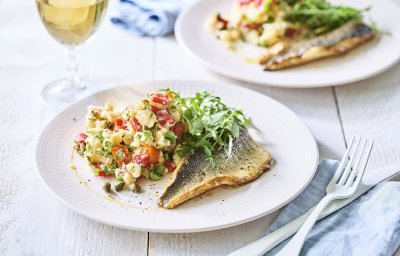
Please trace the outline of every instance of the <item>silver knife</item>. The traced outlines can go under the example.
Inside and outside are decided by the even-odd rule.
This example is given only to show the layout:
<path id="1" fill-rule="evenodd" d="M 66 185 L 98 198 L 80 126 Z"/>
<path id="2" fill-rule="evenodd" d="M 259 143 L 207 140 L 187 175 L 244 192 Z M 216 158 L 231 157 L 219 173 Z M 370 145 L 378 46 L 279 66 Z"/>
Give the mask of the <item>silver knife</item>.
<path id="1" fill-rule="evenodd" d="M 291 222 L 271 233 L 229 254 L 228 256 L 257 255 L 262 255 L 264 254 L 297 232 L 306 220 L 314 208 L 312 208 L 301 216 Z M 353 201 L 376 185 L 384 181 L 395 180 L 400 182 L 400 164 L 394 164 L 365 173 L 362 183 L 354 196 L 348 199 L 338 200 L 334 201 L 324 210 L 319 219 L 323 218 L 344 207 Z"/>

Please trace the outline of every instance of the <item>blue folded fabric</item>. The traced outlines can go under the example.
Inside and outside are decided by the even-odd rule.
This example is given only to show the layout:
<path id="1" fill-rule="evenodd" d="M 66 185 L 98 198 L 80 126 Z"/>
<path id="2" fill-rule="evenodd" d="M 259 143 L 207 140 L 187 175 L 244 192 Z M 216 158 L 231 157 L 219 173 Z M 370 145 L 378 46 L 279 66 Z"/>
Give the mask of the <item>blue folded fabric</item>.
<path id="1" fill-rule="evenodd" d="M 300 255 L 315 256 L 331 255 L 335 256 L 368 255 L 393 255 L 400 244 L 400 182 L 385 182 L 378 185 L 345 207 L 317 222 L 309 234 Z M 319 165 L 315 176 L 307 188 L 294 200 L 284 208 L 266 232 L 268 234 L 283 226 L 302 215 L 319 202 L 326 194 L 325 190 L 337 167 L 338 162 L 333 160 L 325 160 Z M 270 251 L 265 255 L 274 255 L 280 251 L 289 240 L 289 238 Z"/>
<path id="2" fill-rule="evenodd" d="M 119 0 L 118 7 L 119 11 L 117 15 L 110 20 L 116 25 L 131 32 L 136 35 L 141 36 L 149 36 L 154 37 L 167 35 L 173 32 L 175 22 L 178 14 L 184 5 L 188 3 L 188 0 Z"/>

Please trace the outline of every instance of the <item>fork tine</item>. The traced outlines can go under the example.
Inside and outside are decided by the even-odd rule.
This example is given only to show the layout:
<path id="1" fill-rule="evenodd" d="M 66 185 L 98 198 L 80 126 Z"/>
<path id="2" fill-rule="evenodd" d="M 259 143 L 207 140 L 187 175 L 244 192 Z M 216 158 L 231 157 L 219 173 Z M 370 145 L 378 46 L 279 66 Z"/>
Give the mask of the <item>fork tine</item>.
<path id="1" fill-rule="evenodd" d="M 349 155 L 351 149 L 352 149 L 355 139 L 355 137 L 353 137 L 341 160 L 341 161 L 335 172 L 333 179 L 334 179 L 335 183 L 337 183 L 342 174 L 343 168 L 346 162 Z"/>
<path id="2" fill-rule="evenodd" d="M 362 178 L 365 172 L 366 167 L 369 160 L 370 156 L 374 143 L 374 141 L 372 140 L 367 148 L 366 155 L 366 157 L 364 157 L 364 161 L 362 165 L 361 164 L 362 168 L 356 173 L 356 179 L 353 183 L 351 182 L 348 184 L 346 184 L 347 187 L 350 186 L 354 187 L 356 189 Z M 367 142 L 366 143 L 367 145 Z"/>
<path id="3" fill-rule="evenodd" d="M 358 155 L 357 153 L 356 159 L 354 163 L 351 167 L 349 176 L 348 177 L 348 178 L 343 181 L 343 185 L 347 185 L 350 186 L 353 182 L 357 172 L 358 172 L 359 166 L 361 161 L 364 154 L 365 147 L 367 144 L 368 140 L 366 139 L 362 139 L 361 151 L 360 149 Z"/>
<path id="4" fill-rule="evenodd" d="M 354 150 L 352 151 L 350 151 L 349 160 L 346 165 L 346 167 L 337 184 L 341 184 L 343 185 L 347 179 L 349 175 L 349 173 L 351 169 L 356 155 L 357 155 L 359 149 L 360 141 L 361 143 L 361 138 L 357 138 L 356 141 L 356 145 Z"/>

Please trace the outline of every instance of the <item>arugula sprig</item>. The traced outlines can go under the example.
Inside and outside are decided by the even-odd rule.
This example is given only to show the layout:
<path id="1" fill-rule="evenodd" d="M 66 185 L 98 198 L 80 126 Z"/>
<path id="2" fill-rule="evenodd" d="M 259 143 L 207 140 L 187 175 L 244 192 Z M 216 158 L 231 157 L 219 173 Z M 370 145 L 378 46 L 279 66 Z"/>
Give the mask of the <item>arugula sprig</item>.
<path id="1" fill-rule="evenodd" d="M 210 92 L 206 91 L 201 93 L 196 93 L 194 97 L 180 97 L 178 93 L 174 93 L 174 102 L 183 109 L 183 119 L 188 127 L 188 131 L 181 136 L 181 143 L 176 152 L 182 157 L 192 154 L 199 148 L 203 151 L 212 166 L 215 166 L 215 155 L 217 150 L 225 150 L 229 157 L 232 151 L 232 141 L 239 136 L 241 129 L 250 124 L 249 118 L 245 116 L 242 110 L 233 109 L 222 103 L 220 98 L 211 94 Z"/>
<path id="2" fill-rule="evenodd" d="M 363 15 L 363 12 L 369 10 L 369 8 L 362 10 L 344 6 L 333 5 L 325 0 L 303 0 L 299 1 L 287 0 L 283 0 L 280 4 L 285 4 L 290 7 L 289 13 L 286 18 L 288 21 L 297 22 L 311 29 L 316 34 L 321 34 L 330 31 L 339 27 L 351 20 L 361 19 Z"/>

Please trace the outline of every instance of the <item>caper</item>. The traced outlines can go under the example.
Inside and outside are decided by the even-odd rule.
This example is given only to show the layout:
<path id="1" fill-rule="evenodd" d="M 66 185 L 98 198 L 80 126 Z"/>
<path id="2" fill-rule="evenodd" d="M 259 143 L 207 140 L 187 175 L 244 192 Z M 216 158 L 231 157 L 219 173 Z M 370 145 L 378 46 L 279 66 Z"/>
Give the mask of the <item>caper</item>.
<path id="1" fill-rule="evenodd" d="M 120 192 L 118 191 L 122 191 L 125 185 L 125 182 L 121 181 L 123 182 L 118 182 L 114 187 L 115 191 Z"/>
<path id="2" fill-rule="evenodd" d="M 133 183 L 129 185 L 129 190 L 133 191 L 131 192 L 139 193 L 143 190 L 142 189 L 137 183 Z"/>
<path id="3" fill-rule="evenodd" d="M 103 186 L 103 190 L 108 193 L 112 192 L 111 191 L 111 184 L 108 182 L 104 182 Z"/>

